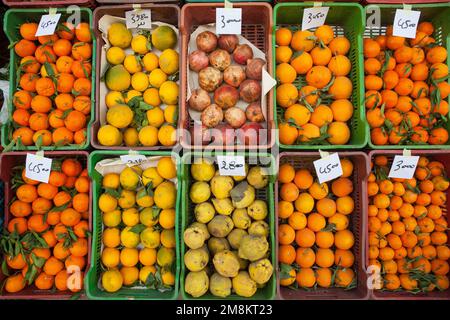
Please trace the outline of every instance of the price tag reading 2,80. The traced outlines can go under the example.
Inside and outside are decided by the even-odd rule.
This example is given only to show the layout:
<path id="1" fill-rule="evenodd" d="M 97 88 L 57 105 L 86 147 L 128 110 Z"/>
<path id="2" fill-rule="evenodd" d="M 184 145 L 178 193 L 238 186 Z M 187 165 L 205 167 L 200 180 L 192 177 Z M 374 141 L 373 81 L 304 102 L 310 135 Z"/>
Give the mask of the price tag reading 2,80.
<path id="1" fill-rule="evenodd" d="M 420 156 L 402 156 L 398 155 L 394 157 L 389 174 L 389 178 L 396 178 L 411 179 L 414 175 L 417 165 Z"/>
<path id="2" fill-rule="evenodd" d="M 243 156 L 231 156 L 233 155 L 227 156 L 228 155 L 222 156 L 218 155 L 217 158 L 217 163 L 219 168 L 219 172 L 221 176 L 244 176 L 246 175 L 245 168 L 245 157 Z"/>
<path id="3" fill-rule="evenodd" d="M 139 165 L 147 160 L 145 156 L 144 155 L 136 154 L 128 154 L 126 155 L 121 155 L 120 157 L 122 162 L 129 166 L 132 166 Z"/>
<path id="4" fill-rule="evenodd" d="M 45 183 L 48 183 L 52 165 L 52 159 L 44 157 L 33 155 L 35 154 L 27 154 L 26 159 L 26 167 L 25 176 L 30 179 Z"/>
<path id="5" fill-rule="evenodd" d="M 128 29 L 151 29 L 151 10 L 139 10 L 141 9 L 137 10 L 128 11 L 125 13 L 126 21 L 126 25 Z"/>
<path id="6" fill-rule="evenodd" d="M 216 8 L 216 34 L 234 34 L 239 35 L 241 34 L 242 18 L 242 8 Z"/>

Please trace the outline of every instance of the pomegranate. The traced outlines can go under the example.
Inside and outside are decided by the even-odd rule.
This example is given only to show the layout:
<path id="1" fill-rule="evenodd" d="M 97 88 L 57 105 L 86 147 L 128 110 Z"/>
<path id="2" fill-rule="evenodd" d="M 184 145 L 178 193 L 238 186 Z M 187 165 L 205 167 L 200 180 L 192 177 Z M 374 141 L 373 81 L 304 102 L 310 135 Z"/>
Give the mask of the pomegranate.
<path id="1" fill-rule="evenodd" d="M 212 128 L 218 125 L 223 119 L 223 112 L 221 108 L 215 104 L 211 104 L 204 110 L 203 111 L 201 115 L 201 120 L 202 124 L 209 128 Z"/>
<path id="2" fill-rule="evenodd" d="M 268 139 L 267 138 L 266 136 L 265 138 L 261 136 L 261 131 L 262 127 L 259 123 L 251 122 L 252 123 L 247 123 L 237 130 L 236 134 L 239 142 L 244 144 L 247 145 L 254 145 L 259 144 Z"/>
<path id="3" fill-rule="evenodd" d="M 247 119 L 251 122 L 262 122 L 265 120 L 261 107 L 260 101 L 256 101 L 258 102 L 254 102 L 248 105 L 245 112 Z"/>
<path id="4" fill-rule="evenodd" d="M 256 59 L 250 59 L 247 61 L 246 74 L 247 78 L 261 81 L 262 79 L 262 71 L 264 64 L 265 66 L 265 62 L 263 59 L 259 58 L 254 58 Z"/>
<path id="5" fill-rule="evenodd" d="M 239 93 L 237 89 L 229 85 L 223 85 L 214 91 L 214 102 L 219 106 L 224 109 L 229 108 L 235 106 L 239 99 Z"/>
<path id="6" fill-rule="evenodd" d="M 240 109 L 236 107 L 231 107 L 225 111 L 224 117 L 226 122 L 232 127 L 235 128 L 240 128 L 246 121 L 246 116 L 244 112 Z"/>
<path id="7" fill-rule="evenodd" d="M 236 47 L 239 43 L 238 37 L 235 35 L 220 35 L 218 40 L 218 44 L 219 48 L 220 48 L 227 51 L 228 53 L 232 53 L 235 49 Z"/>
<path id="8" fill-rule="evenodd" d="M 197 111 L 202 111 L 211 104 L 211 99 L 207 91 L 204 90 L 200 88 L 198 88 L 193 91 L 190 98 L 189 99 L 188 103 L 190 108 Z"/>
<path id="9" fill-rule="evenodd" d="M 237 46 L 233 53 L 233 58 L 235 62 L 242 65 L 246 65 L 248 60 L 253 58 L 253 52 L 250 46 L 246 44 L 242 44 Z"/>
<path id="10" fill-rule="evenodd" d="M 239 88 L 240 94 L 241 99 L 248 103 L 254 102 L 260 99 L 261 95 L 261 86 L 259 82 L 255 80 L 251 80 L 247 79 L 248 80 L 243 81 L 240 86 Z"/>
<path id="11" fill-rule="evenodd" d="M 204 51 L 196 50 L 190 54 L 189 57 L 189 68 L 194 71 L 197 72 L 205 68 L 209 65 L 209 61 L 208 57 Z"/>
<path id="12" fill-rule="evenodd" d="M 231 62 L 231 58 L 230 54 L 226 51 L 221 49 L 216 49 L 210 54 L 209 59 L 209 63 L 214 67 L 220 70 L 220 71 L 224 71 L 226 68 L 230 66 Z"/>
<path id="13" fill-rule="evenodd" d="M 235 65 L 232 65 L 225 69 L 224 74 L 224 81 L 228 84 L 234 87 L 239 87 L 240 84 L 246 79 L 246 75 L 243 67 Z"/>
<path id="14" fill-rule="evenodd" d="M 212 67 L 206 67 L 199 72 L 198 77 L 200 87 L 209 92 L 213 92 L 216 89 L 222 84 L 223 80 L 223 75 L 221 71 Z"/>
<path id="15" fill-rule="evenodd" d="M 209 31 L 204 31 L 197 35 L 196 41 L 197 47 L 198 49 L 207 53 L 211 52 L 215 50 L 217 46 L 217 40 L 218 42 L 217 36 L 213 33 Z"/>

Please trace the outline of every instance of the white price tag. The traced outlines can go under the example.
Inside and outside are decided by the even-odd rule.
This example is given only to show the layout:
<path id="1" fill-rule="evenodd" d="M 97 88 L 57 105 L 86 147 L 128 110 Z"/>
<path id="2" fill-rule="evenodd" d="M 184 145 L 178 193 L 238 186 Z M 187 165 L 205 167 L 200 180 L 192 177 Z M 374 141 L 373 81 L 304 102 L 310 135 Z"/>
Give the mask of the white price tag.
<path id="1" fill-rule="evenodd" d="M 393 29 L 393 35 L 396 36 L 408 38 L 416 38 L 416 32 L 421 12 L 419 11 L 405 10 L 401 9 L 397 9 L 394 20 Z"/>
<path id="2" fill-rule="evenodd" d="M 303 13 L 302 24 L 302 30 L 305 30 L 318 27 L 324 25 L 326 20 L 327 15 L 329 10 L 329 7 L 315 7 L 311 8 L 306 8 Z"/>
<path id="3" fill-rule="evenodd" d="M 219 167 L 219 171 L 220 175 L 225 176 L 244 176 L 246 175 L 245 168 L 245 157 L 243 156 L 236 156 L 228 155 L 222 156 L 218 155 L 217 158 L 217 162 Z"/>
<path id="4" fill-rule="evenodd" d="M 38 36 L 53 35 L 54 33 L 58 23 L 61 16 L 61 13 L 56 13 L 58 14 L 54 14 L 42 15 L 35 36 Z"/>
<path id="5" fill-rule="evenodd" d="M 342 176 L 343 172 L 340 160 L 338 153 L 334 153 L 330 155 L 322 158 L 313 162 L 319 182 L 320 183 L 326 182 Z"/>
<path id="6" fill-rule="evenodd" d="M 126 21 L 126 25 L 128 29 L 151 29 L 151 10 L 136 9 L 136 10 L 129 11 L 125 12 Z"/>
<path id="7" fill-rule="evenodd" d="M 388 177 L 391 178 L 398 178 L 411 179 L 414 175 L 417 165 L 420 156 L 402 156 L 396 155 L 394 158 Z"/>
<path id="8" fill-rule="evenodd" d="M 141 163 L 147 161 L 146 156 L 138 154 L 128 154 L 126 155 L 121 155 L 120 157 L 121 161 L 129 166 L 131 166 L 140 165 Z"/>
<path id="9" fill-rule="evenodd" d="M 32 154 L 27 154 L 26 161 L 26 167 L 25 176 L 30 179 L 46 183 L 48 183 L 51 170 L 52 163 L 52 159 Z"/>
<path id="10" fill-rule="evenodd" d="M 241 34 L 242 18 L 242 8 L 216 8 L 216 34 L 234 34 L 239 35 Z"/>

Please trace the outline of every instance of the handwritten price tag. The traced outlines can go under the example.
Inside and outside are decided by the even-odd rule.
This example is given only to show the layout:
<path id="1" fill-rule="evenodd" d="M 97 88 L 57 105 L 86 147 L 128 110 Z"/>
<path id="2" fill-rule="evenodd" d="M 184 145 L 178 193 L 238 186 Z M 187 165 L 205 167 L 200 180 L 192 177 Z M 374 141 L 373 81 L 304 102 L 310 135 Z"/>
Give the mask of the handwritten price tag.
<path id="1" fill-rule="evenodd" d="M 60 12 L 59 14 L 54 14 L 42 15 L 35 36 L 38 36 L 53 35 L 57 26 L 58 23 L 61 16 Z"/>
<path id="2" fill-rule="evenodd" d="M 216 34 L 234 34 L 241 35 L 242 19 L 242 8 L 216 8 Z"/>
<path id="3" fill-rule="evenodd" d="M 326 20 L 327 15 L 329 10 L 329 7 L 315 7 L 311 8 L 306 8 L 304 11 L 302 21 L 302 30 L 305 30 L 318 27 L 324 25 Z"/>
<path id="4" fill-rule="evenodd" d="M 405 10 L 401 9 L 397 9 L 394 20 L 393 29 L 393 35 L 408 38 L 416 38 L 416 32 L 421 12 L 419 11 Z"/>
<path id="5" fill-rule="evenodd" d="M 326 182 L 342 176 L 343 172 L 341 164 L 338 153 L 334 153 L 313 162 L 318 178 L 320 183 Z"/>
<path id="6" fill-rule="evenodd" d="M 50 158 L 43 157 L 32 154 L 27 154 L 26 161 L 26 167 L 25 176 L 30 179 L 38 181 L 45 183 L 48 183 L 51 170 L 52 163 L 52 159 Z"/>
<path id="7" fill-rule="evenodd" d="M 126 155 L 121 155 L 120 157 L 122 162 L 128 165 L 129 166 L 139 165 L 147 160 L 145 156 L 144 155 L 136 154 L 128 154 Z"/>
<path id="8" fill-rule="evenodd" d="M 395 156 L 388 176 L 391 178 L 400 178 L 409 179 L 413 177 L 416 169 L 419 158 L 419 156 L 400 156 Z"/>
<path id="9" fill-rule="evenodd" d="M 220 175 L 225 176 L 244 176 L 246 175 L 245 168 L 245 160 L 244 156 L 222 156 L 218 155 L 217 158 L 217 162 L 219 167 L 219 171 Z"/>
<path id="10" fill-rule="evenodd" d="M 125 14 L 126 20 L 126 25 L 128 29 L 151 29 L 151 10 L 142 10 L 138 9 L 138 10 L 127 11 Z"/>

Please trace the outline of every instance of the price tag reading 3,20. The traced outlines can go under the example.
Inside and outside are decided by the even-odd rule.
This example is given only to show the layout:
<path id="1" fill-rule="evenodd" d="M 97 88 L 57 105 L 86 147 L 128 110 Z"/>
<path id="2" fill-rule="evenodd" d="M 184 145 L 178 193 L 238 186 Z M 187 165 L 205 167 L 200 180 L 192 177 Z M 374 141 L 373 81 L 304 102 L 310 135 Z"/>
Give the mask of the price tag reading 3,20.
<path id="1" fill-rule="evenodd" d="M 302 30 L 305 30 L 318 27 L 324 25 L 329 9 L 329 7 L 315 7 L 311 8 L 306 8 L 304 11 L 302 21 Z"/>
<path id="2" fill-rule="evenodd" d="M 330 155 L 322 158 L 313 162 L 319 182 L 320 183 L 326 182 L 342 176 L 343 172 L 341 164 L 338 153 L 334 153 Z"/>
<path id="3" fill-rule="evenodd" d="M 389 178 L 396 178 L 411 179 L 414 175 L 417 165 L 420 156 L 402 156 L 398 155 L 394 157 L 389 174 Z"/>
<path id="4" fill-rule="evenodd" d="M 218 155 L 217 158 L 217 162 L 219 169 L 219 174 L 222 176 L 244 176 L 246 175 L 245 168 L 245 157 L 243 156 L 231 156 L 233 155 L 227 156 L 228 155 L 222 156 Z"/>
<path id="5" fill-rule="evenodd" d="M 52 165 L 52 159 L 32 154 L 27 154 L 26 159 L 26 167 L 25 176 L 30 179 L 45 183 L 48 183 Z"/>
<path id="6" fill-rule="evenodd" d="M 35 36 L 38 36 L 53 35 L 60 19 L 61 15 L 59 12 L 58 14 L 54 14 L 42 15 Z"/>
<path id="7" fill-rule="evenodd" d="M 216 34 L 234 34 L 239 35 L 241 34 L 242 20 L 242 8 L 216 8 Z"/>
<path id="8" fill-rule="evenodd" d="M 125 13 L 126 21 L 126 25 L 128 29 L 151 29 L 151 10 L 143 10 L 139 9 L 137 10 L 128 11 Z"/>

